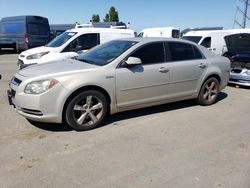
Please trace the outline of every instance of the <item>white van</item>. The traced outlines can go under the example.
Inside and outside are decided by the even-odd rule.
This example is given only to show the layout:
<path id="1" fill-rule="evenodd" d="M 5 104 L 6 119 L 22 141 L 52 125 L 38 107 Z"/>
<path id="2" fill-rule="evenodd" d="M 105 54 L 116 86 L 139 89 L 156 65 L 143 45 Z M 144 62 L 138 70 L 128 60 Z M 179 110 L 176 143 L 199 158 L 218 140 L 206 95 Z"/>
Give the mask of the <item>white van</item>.
<path id="1" fill-rule="evenodd" d="M 80 53 L 84 52 L 95 46 L 110 40 L 122 38 L 130 38 L 135 37 L 134 31 L 130 29 L 101 28 L 75 28 L 66 31 L 51 41 L 47 45 L 27 50 L 21 53 L 18 58 L 18 65 L 20 69 L 21 69 L 30 65 L 38 64 L 43 63 L 47 63 L 53 61 L 60 60 L 77 57 L 79 52 Z"/>
<path id="2" fill-rule="evenodd" d="M 160 27 L 156 28 L 147 28 L 142 30 L 138 35 L 138 37 L 158 37 L 175 38 L 179 38 L 180 36 L 180 30 L 176 28 L 172 27 Z"/>
<path id="3" fill-rule="evenodd" d="M 219 55 L 225 55 L 227 52 L 226 44 L 224 38 L 225 36 L 233 34 L 242 33 L 250 33 L 250 29 L 229 29 L 227 30 L 210 30 L 194 31 L 190 31 L 183 35 L 182 39 L 184 39 L 192 41 L 201 45 L 207 48 L 215 53 Z"/>

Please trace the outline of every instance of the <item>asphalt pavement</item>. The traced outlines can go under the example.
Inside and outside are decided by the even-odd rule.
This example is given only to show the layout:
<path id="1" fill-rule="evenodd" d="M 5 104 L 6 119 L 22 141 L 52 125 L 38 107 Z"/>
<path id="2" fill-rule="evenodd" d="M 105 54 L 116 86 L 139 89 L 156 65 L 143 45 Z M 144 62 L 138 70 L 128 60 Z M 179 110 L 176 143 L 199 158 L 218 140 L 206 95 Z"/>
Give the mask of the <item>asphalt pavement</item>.
<path id="1" fill-rule="evenodd" d="M 8 105 L 6 92 L 11 75 L 17 71 L 17 54 L 0 54 L 0 73 L 2 77 L 0 83 L 0 187 L 16 187 L 20 188 L 33 187 L 39 188 L 48 187 L 66 188 L 71 187 L 96 188 L 166 188 L 215 188 L 219 187 L 230 188 L 250 188 L 250 89 L 244 88 L 228 87 L 221 93 L 218 103 L 207 107 L 198 106 L 193 100 L 174 103 L 117 114 L 108 118 L 102 127 L 90 131 L 82 132 L 73 131 L 67 125 L 55 124 L 32 124 L 24 118 L 16 113 L 14 109 Z"/>

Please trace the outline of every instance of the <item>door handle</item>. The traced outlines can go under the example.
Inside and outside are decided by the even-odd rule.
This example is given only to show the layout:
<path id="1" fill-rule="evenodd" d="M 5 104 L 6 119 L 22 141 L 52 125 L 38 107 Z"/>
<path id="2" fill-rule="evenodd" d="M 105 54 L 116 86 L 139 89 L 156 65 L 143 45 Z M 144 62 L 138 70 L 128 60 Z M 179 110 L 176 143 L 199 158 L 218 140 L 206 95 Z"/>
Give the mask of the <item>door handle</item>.
<path id="1" fill-rule="evenodd" d="M 169 70 L 169 69 L 164 67 L 160 67 L 159 70 L 159 72 L 163 73 L 167 73 Z"/>
<path id="2" fill-rule="evenodd" d="M 206 66 L 206 65 L 202 63 L 198 65 L 200 68 L 205 68 Z"/>

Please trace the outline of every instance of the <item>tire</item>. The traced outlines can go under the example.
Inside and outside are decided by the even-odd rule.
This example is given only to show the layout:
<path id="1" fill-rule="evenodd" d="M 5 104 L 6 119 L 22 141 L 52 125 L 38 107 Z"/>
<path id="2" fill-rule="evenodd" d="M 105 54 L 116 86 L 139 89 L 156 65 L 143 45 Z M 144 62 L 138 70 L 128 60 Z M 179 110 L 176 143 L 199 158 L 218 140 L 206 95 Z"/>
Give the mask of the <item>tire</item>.
<path id="1" fill-rule="evenodd" d="M 77 131 L 83 131 L 93 129 L 98 127 L 103 121 L 106 115 L 107 115 L 108 107 L 107 99 L 105 97 L 101 92 L 94 90 L 90 90 L 88 91 L 84 91 L 78 94 L 71 99 L 68 104 L 65 111 L 66 121 L 71 127 Z"/>
<path id="2" fill-rule="evenodd" d="M 213 77 L 208 79 L 203 83 L 203 84 L 200 91 L 198 96 L 197 99 L 197 103 L 203 106 L 206 106 L 214 104 L 216 102 L 217 102 L 218 97 L 220 90 L 219 91 L 220 85 L 217 79 Z"/>
<path id="3" fill-rule="evenodd" d="M 15 46 L 14 51 L 18 54 L 20 51 L 18 44 L 15 44 Z"/>

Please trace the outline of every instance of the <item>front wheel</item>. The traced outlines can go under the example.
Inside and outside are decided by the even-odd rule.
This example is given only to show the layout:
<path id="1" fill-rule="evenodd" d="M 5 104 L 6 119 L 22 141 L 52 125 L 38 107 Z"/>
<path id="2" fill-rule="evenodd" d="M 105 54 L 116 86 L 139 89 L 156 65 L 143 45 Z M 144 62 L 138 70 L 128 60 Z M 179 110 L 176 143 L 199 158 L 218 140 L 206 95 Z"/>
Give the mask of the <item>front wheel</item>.
<path id="1" fill-rule="evenodd" d="M 72 98 L 68 104 L 66 110 L 66 120 L 69 125 L 74 129 L 78 131 L 80 131 L 89 130 L 97 127 L 101 124 L 105 117 L 107 113 L 108 109 L 108 105 L 107 101 L 105 97 L 101 92 L 95 90 L 92 90 L 88 91 L 84 91 L 81 93 Z"/>
<path id="2" fill-rule="evenodd" d="M 215 78 L 209 78 L 204 82 L 202 86 L 199 94 L 197 100 L 198 104 L 205 106 L 213 104 L 216 102 L 220 91 L 219 90 L 219 83 L 217 79 Z"/>

